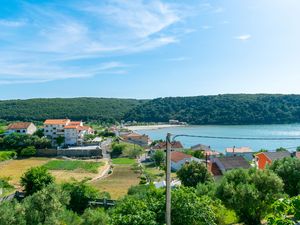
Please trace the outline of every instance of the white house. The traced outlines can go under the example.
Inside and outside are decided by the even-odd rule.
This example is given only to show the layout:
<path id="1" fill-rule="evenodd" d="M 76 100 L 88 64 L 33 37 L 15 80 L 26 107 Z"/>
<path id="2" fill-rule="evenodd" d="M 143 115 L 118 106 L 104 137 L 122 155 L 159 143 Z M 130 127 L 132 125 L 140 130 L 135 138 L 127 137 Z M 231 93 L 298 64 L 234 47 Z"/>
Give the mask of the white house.
<path id="1" fill-rule="evenodd" d="M 29 122 L 15 122 L 17 123 L 13 123 L 8 126 L 7 131 L 6 133 L 9 134 L 14 133 L 29 134 L 33 134 L 37 129 L 35 125 L 33 123 Z"/>
<path id="2" fill-rule="evenodd" d="M 89 134 L 93 134 L 94 132 L 92 128 L 87 126 L 84 126 L 82 121 L 72 121 L 68 119 L 47 119 L 44 123 L 44 135 L 51 139 L 53 144 L 57 143 L 56 142 L 56 138 L 60 136 L 65 138 L 65 144 L 68 145 L 75 145 L 82 144 L 84 136 L 84 135 Z"/>
<path id="3" fill-rule="evenodd" d="M 69 125 L 65 126 L 65 144 L 68 145 L 80 145 L 82 144 L 84 140 L 84 136 L 88 134 L 92 134 L 94 133 L 93 129 L 88 126 L 83 126 L 82 124 L 80 125 Z"/>
<path id="4" fill-rule="evenodd" d="M 202 162 L 203 161 L 190 155 L 186 154 L 182 152 L 178 152 L 174 151 L 175 152 L 171 152 L 171 168 L 173 171 L 177 171 L 177 170 L 181 169 L 182 166 L 187 163 L 194 161 L 198 162 Z"/>

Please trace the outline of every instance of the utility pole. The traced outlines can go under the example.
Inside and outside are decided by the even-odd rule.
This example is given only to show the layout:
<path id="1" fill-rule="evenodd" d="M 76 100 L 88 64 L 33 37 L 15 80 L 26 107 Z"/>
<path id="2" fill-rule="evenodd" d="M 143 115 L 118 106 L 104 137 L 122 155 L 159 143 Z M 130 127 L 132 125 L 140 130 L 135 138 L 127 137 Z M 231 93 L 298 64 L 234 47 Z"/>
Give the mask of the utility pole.
<path id="1" fill-rule="evenodd" d="M 166 225 L 171 225 L 171 135 L 172 134 L 168 133 L 166 139 Z"/>

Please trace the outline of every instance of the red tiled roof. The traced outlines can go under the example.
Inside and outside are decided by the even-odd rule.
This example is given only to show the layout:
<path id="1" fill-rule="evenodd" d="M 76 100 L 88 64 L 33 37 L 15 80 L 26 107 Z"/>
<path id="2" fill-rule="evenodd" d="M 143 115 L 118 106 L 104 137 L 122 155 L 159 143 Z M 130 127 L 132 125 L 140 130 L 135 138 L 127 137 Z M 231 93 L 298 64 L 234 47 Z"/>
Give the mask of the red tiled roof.
<path id="1" fill-rule="evenodd" d="M 171 143 L 172 148 L 175 149 L 182 149 L 183 147 L 181 143 L 182 142 L 177 141 L 175 141 Z M 166 147 L 166 142 L 160 142 L 156 144 L 153 148 L 154 149 L 165 149 Z"/>
<path id="2" fill-rule="evenodd" d="M 69 122 L 71 121 L 68 119 L 48 119 L 43 123 L 46 125 L 65 125 Z"/>
<path id="3" fill-rule="evenodd" d="M 183 159 L 192 158 L 192 156 L 181 152 L 171 152 L 171 161 L 176 162 L 183 160 Z"/>
<path id="4" fill-rule="evenodd" d="M 33 123 L 29 122 L 15 122 L 17 123 L 13 123 L 8 126 L 8 130 L 21 129 L 26 129 Z"/>
<path id="5" fill-rule="evenodd" d="M 63 128 L 68 129 L 77 129 L 78 125 L 67 125 Z"/>
<path id="6" fill-rule="evenodd" d="M 82 123 L 82 121 L 71 121 L 67 124 L 70 125 L 81 125 Z"/>

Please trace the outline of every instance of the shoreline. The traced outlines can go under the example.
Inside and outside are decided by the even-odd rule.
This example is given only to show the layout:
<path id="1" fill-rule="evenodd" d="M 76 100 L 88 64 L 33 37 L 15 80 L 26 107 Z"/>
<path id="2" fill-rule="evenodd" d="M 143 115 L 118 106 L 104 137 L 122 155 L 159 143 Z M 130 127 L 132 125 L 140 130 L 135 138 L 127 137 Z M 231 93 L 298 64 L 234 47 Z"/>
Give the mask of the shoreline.
<path id="1" fill-rule="evenodd" d="M 188 125 L 176 125 L 166 124 L 162 124 L 160 125 L 149 125 L 133 126 L 127 126 L 123 128 L 125 128 L 132 131 L 147 130 L 155 130 L 167 128 L 180 127 L 184 127 Z"/>

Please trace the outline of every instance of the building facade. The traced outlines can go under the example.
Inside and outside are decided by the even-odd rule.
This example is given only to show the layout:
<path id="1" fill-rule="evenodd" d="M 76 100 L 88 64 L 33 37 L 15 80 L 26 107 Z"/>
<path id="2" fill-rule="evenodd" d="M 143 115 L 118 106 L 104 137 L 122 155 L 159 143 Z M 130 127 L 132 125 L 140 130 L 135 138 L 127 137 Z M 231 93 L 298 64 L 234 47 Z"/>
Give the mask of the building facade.
<path id="1" fill-rule="evenodd" d="M 28 134 L 32 135 L 37 129 L 35 125 L 33 123 L 29 122 L 15 122 L 17 123 L 13 123 L 8 126 L 6 134 L 17 133 L 24 134 Z"/>
<path id="2" fill-rule="evenodd" d="M 92 128 L 88 126 L 84 126 L 82 121 L 72 121 L 68 119 L 49 119 L 44 122 L 44 135 L 50 139 L 55 146 L 57 143 L 56 141 L 58 137 L 63 137 L 64 139 L 64 144 L 67 145 L 80 145 L 82 144 L 84 140 L 84 136 L 87 134 L 93 134 L 94 132 Z"/>

